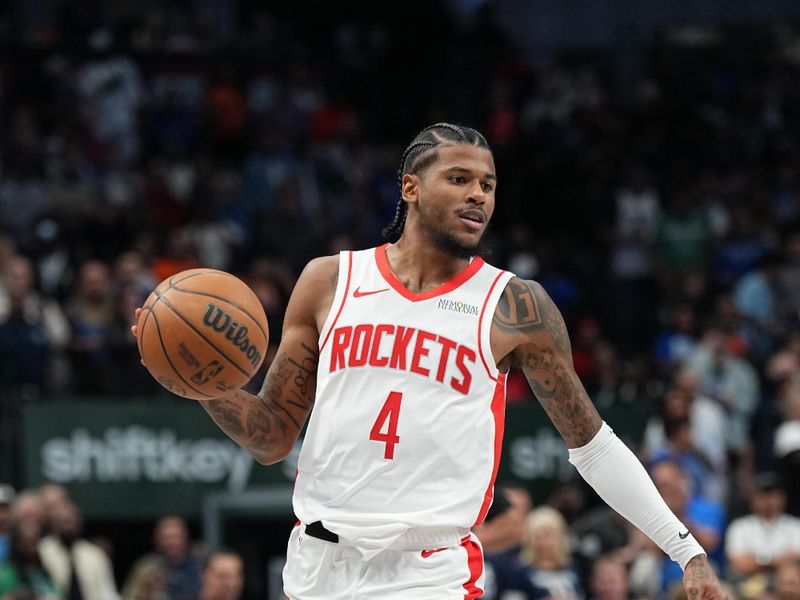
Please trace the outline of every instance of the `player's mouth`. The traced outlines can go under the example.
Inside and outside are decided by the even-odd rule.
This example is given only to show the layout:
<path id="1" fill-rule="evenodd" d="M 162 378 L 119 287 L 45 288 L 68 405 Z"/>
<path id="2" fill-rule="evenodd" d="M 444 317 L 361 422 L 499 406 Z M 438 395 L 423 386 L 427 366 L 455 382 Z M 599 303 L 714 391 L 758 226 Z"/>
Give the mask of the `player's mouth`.
<path id="1" fill-rule="evenodd" d="M 486 220 L 486 215 L 480 209 L 469 209 L 458 214 L 460 220 L 467 225 L 468 228 L 476 231 L 482 229 Z"/>

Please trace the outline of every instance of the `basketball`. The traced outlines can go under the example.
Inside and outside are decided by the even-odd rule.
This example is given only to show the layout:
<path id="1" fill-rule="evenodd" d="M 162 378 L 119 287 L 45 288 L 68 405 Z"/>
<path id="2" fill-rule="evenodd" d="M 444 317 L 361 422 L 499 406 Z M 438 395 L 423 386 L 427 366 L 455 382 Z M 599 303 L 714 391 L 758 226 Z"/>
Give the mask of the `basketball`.
<path id="1" fill-rule="evenodd" d="M 159 284 L 146 300 L 138 319 L 138 349 L 147 369 L 162 386 L 176 395 L 197 400 L 215 398 L 248 382 L 258 370 L 265 357 L 269 338 L 266 315 L 256 295 L 243 281 L 226 272 L 210 269 L 190 269 L 172 276 Z"/>

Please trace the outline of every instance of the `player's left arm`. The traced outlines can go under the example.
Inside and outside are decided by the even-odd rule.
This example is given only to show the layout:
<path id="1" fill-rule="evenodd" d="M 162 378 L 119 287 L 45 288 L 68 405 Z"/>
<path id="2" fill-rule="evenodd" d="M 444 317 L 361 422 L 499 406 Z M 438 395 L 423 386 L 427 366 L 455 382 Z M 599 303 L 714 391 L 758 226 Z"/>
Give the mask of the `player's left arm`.
<path id="1" fill-rule="evenodd" d="M 727 598 L 702 548 L 691 536 L 679 537 L 686 529 L 665 504 L 640 462 L 603 421 L 591 401 L 574 369 L 570 341 L 562 315 L 541 285 L 535 282 L 514 278 L 507 284 L 495 311 L 492 334 L 492 348 L 495 355 L 505 357 L 499 364 L 515 364 L 521 368 L 537 398 L 569 448 L 570 460 L 583 476 L 609 505 L 643 531 L 684 568 L 684 583 L 690 600 Z"/>
<path id="2" fill-rule="evenodd" d="M 569 448 L 580 447 L 590 442 L 601 428 L 602 420 L 587 394 L 574 369 L 570 341 L 562 316 L 539 283 L 513 278 L 508 284 L 498 303 L 494 318 L 494 328 L 511 341 L 512 348 L 511 361 L 522 369 L 534 393 Z"/>

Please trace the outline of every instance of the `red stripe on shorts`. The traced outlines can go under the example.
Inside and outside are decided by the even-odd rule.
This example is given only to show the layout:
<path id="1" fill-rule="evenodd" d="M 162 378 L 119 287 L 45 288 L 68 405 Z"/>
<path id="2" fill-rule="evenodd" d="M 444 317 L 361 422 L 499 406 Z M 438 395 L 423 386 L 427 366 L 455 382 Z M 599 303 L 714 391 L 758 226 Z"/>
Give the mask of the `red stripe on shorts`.
<path id="1" fill-rule="evenodd" d="M 468 581 L 463 584 L 466 593 L 463 600 L 470 600 L 483 597 L 484 591 L 476 585 L 483 571 L 483 555 L 479 544 L 467 536 L 462 541 L 460 545 L 466 550 L 467 554 L 470 577 Z"/>

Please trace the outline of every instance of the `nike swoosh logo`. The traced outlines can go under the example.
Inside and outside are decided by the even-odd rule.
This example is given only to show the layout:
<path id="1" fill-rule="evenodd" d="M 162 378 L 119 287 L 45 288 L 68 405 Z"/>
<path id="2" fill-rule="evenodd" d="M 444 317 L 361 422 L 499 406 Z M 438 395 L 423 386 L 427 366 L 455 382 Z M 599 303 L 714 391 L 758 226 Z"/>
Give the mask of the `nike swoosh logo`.
<path id="1" fill-rule="evenodd" d="M 690 534 L 689 531 L 684 532 L 686 533 L 680 533 L 678 534 L 680 539 L 686 539 L 689 535 Z"/>
<path id="2" fill-rule="evenodd" d="M 358 298 L 388 291 L 391 288 L 386 288 L 377 290 L 365 291 L 364 292 L 360 291 L 360 286 L 354 290 L 353 295 L 356 298 Z"/>
<path id="3" fill-rule="evenodd" d="M 441 548 L 430 550 L 425 550 L 421 551 L 422 558 L 427 558 L 431 556 L 432 554 L 443 551 L 449 549 L 446 547 L 442 548 Z"/>

